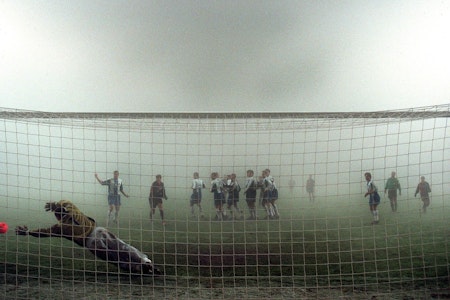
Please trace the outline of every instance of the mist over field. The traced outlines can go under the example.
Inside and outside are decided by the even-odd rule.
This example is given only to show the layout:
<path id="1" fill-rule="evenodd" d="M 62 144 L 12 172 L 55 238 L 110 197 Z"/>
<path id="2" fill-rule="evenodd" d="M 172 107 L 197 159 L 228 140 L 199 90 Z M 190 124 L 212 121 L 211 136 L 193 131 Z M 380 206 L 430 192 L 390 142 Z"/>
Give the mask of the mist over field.
<path id="1" fill-rule="evenodd" d="M 198 171 L 207 184 L 202 205 L 207 209 L 212 208 L 212 195 L 208 191 L 210 184 L 209 174 L 214 171 L 222 175 L 236 173 L 239 184 L 244 185 L 247 169 L 253 169 L 258 177 L 264 168 L 270 168 L 280 192 L 279 208 L 283 211 L 299 208 L 308 202 L 305 185 L 310 173 L 316 181 L 317 200 L 329 206 L 347 206 L 349 199 L 360 198 L 364 204 L 365 181 L 362 174 L 372 172 L 375 184 L 383 192 L 385 180 L 396 170 L 403 191 L 401 201 L 412 198 L 420 176 L 424 175 L 432 187 L 433 206 L 442 205 L 443 195 L 449 194 L 450 156 L 450 142 L 446 119 L 433 119 L 399 122 L 380 122 L 352 126 L 348 123 L 291 126 L 289 122 L 273 121 L 261 129 L 260 124 L 265 122 L 258 119 L 222 121 L 214 120 L 180 120 L 162 119 L 146 125 L 145 120 L 128 120 L 124 120 L 102 119 L 84 122 L 64 119 L 54 122 L 46 122 L 38 119 L 25 121 L 5 120 L 1 123 L 0 168 L 6 186 L 1 193 L 2 218 L 15 225 L 32 217 L 42 221 L 49 218 L 43 211 L 44 202 L 71 199 L 95 218 L 103 220 L 107 207 L 106 194 L 108 188 L 98 184 L 94 177 L 96 171 L 102 179 L 111 178 L 113 170 L 119 170 L 126 191 L 131 198 L 122 197 L 122 217 L 147 217 L 149 188 L 156 174 L 162 174 L 170 200 L 165 202 L 168 217 L 188 212 L 192 173 Z M 241 192 L 241 207 L 245 208 L 244 196 Z"/>

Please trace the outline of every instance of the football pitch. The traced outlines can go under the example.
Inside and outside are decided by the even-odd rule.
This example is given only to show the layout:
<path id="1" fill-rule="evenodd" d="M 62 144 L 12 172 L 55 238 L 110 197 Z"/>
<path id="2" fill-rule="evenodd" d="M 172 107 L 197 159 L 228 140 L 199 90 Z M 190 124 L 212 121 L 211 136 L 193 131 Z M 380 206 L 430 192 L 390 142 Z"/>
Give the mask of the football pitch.
<path id="1" fill-rule="evenodd" d="M 399 201 L 399 213 L 392 213 L 386 200 L 380 207 L 380 224 L 372 225 L 367 203 L 359 197 L 342 202 L 321 198 L 313 203 L 304 200 L 285 202 L 279 200 L 281 218 L 276 220 L 265 220 L 263 208 L 258 208 L 259 220 L 246 220 L 247 214 L 243 200 L 240 204 L 245 213 L 245 217 L 227 221 L 215 221 L 211 203 L 205 200 L 203 217 L 190 215 L 189 207 L 179 207 L 180 200 L 166 201 L 165 208 L 168 224 L 161 225 L 158 210 L 152 223 L 148 217 L 148 208 L 137 210 L 124 205 L 119 223 L 108 228 L 123 240 L 146 253 L 163 272 L 164 276 L 144 277 L 121 273 L 115 266 L 95 258 L 91 253 L 65 239 L 16 236 L 12 227 L 26 222 L 30 228 L 49 226 L 57 222 L 51 213 L 37 212 L 38 220 L 25 220 L 13 212 L 9 216 L 10 231 L 0 237 L 0 295 L 7 299 L 57 299 L 61 298 L 106 299 L 129 299 L 158 297 L 191 299 L 230 298 L 250 299 L 269 298 L 288 299 L 359 298 L 364 299 L 375 296 L 381 299 L 445 298 L 450 296 L 449 283 L 450 222 L 448 207 L 438 201 L 434 203 L 426 214 L 419 213 L 419 199 L 403 199 Z"/>

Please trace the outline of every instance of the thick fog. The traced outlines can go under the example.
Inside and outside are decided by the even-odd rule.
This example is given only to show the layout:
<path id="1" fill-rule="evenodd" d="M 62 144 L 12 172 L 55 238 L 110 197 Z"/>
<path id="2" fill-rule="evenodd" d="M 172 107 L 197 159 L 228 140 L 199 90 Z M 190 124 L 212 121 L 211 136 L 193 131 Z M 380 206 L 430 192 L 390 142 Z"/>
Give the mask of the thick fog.
<path id="1" fill-rule="evenodd" d="M 190 186 L 193 172 L 198 171 L 209 187 L 209 174 L 214 171 L 222 175 L 236 173 L 239 181 L 243 186 L 247 169 L 255 169 L 255 176 L 259 176 L 264 168 L 270 168 L 280 190 L 280 202 L 289 203 L 306 197 L 305 184 L 310 174 L 315 178 L 317 189 L 317 196 L 330 203 L 352 197 L 361 197 L 365 187 L 363 172 L 372 172 L 374 181 L 381 191 L 392 170 L 396 171 L 402 185 L 403 195 L 412 197 L 421 174 L 431 183 L 434 201 L 442 201 L 442 195 L 449 195 L 450 155 L 450 133 L 446 119 L 431 119 L 399 122 L 395 121 L 374 123 L 352 126 L 350 122 L 330 123 L 319 126 L 288 126 L 281 121 L 272 121 L 264 127 L 256 126 L 262 120 L 228 120 L 224 122 L 216 120 L 188 120 L 162 119 L 155 123 L 148 120 L 117 120 L 101 119 L 85 121 L 77 120 L 6 120 L 0 122 L 0 171 L 5 185 L 1 192 L 0 206 L 2 213 L 9 210 L 21 210 L 21 219 L 42 210 L 44 203 L 49 200 L 70 199 L 85 207 L 106 209 L 106 187 L 99 185 L 93 176 L 97 172 L 102 179 L 111 178 L 113 170 L 119 170 L 126 191 L 131 195 L 127 205 L 148 210 L 149 187 L 157 174 L 161 174 L 171 200 L 179 204 L 180 209 L 186 209 L 191 190 Z M 209 193 L 205 193 L 205 203 L 211 202 Z"/>
<path id="2" fill-rule="evenodd" d="M 3 107 L 47 111 L 104 112 L 197 111 L 368 111 L 403 108 L 447 103 L 450 96 L 450 38 L 450 2 L 437 0 L 419 1 L 272 1 L 265 0 L 213 1 L 186 0 L 182 1 L 107 1 L 103 0 L 51 1 L 0 1 L 0 82 L 0 95 Z"/>

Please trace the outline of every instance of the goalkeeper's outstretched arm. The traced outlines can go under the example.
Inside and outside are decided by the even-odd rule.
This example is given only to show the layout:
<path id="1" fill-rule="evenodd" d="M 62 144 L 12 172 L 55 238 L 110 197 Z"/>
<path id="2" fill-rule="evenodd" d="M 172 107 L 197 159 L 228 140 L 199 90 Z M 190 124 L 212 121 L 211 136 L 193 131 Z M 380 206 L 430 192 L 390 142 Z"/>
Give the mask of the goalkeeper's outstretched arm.
<path id="1" fill-rule="evenodd" d="M 33 230 L 29 230 L 28 226 L 24 225 L 22 225 L 16 226 L 15 231 L 17 235 L 28 235 L 41 238 L 42 237 L 48 237 L 52 236 L 61 237 L 62 233 L 62 229 L 60 224 L 56 224 L 51 227 L 47 228 L 42 228 Z M 57 210 L 57 204 L 54 202 L 47 202 L 45 205 L 45 211 L 53 211 Z"/>
<path id="2" fill-rule="evenodd" d="M 53 226 L 49 228 L 38 229 L 34 230 L 29 230 L 27 226 L 25 225 L 20 225 L 22 226 L 17 226 L 15 229 L 16 234 L 19 235 L 30 235 L 30 236 L 42 238 L 43 237 L 51 237 L 49 236 L 61 237 L 61 227 L 56 225 Z"/>

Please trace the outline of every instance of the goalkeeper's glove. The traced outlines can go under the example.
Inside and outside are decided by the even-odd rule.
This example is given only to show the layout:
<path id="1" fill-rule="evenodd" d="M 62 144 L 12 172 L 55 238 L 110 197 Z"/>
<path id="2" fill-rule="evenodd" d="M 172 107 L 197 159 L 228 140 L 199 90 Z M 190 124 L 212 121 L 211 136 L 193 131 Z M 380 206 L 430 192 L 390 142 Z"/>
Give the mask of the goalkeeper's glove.
<path id="1" fill-rule="evenodd" d="M 56 210 L 57 206 L 55 202 L 47 202 L 45 205 L 45 211 L 52 211 Z"/>

